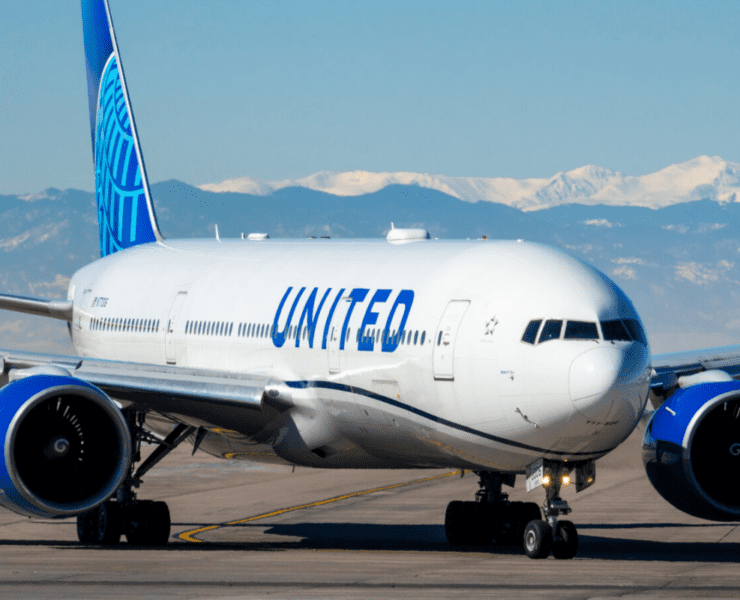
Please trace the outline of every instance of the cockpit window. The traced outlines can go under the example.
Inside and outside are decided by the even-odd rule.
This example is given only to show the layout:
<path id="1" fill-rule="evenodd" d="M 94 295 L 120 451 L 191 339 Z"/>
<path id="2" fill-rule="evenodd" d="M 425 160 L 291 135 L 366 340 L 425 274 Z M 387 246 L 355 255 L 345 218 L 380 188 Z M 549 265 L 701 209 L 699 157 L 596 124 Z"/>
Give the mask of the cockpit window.
<path id="1" fill-rule="evenodd" d="M 539 320 L 531 320 L 526 329 L 522 338 L 522 342 L 525 342 L 530 344 L 534 344 L 542 321 L 541 319 Z"/>
<path id="2" fill-rule="evenodd" d="M 562 320 L 547 320 L 544 325 L 538 341 L 541 343 L 550 340 L 555 339 L 559 339 L 562 326 Z"/>
<path id="3" fill-rule="evenodd" d="M 595 322 L 567 321 L 564 337 L 566 339 L 598 339 L 599 337 L 597 328 Z"/>
<path id="4" fill-rule="evenodd" d="M 633 339 L 647 346 L 647 340 L 643 330 L 638 320 L 634 319 L 624 319 L 623 321 Z"/>
<path id="5" fill-rule="evenodd" d="M 603 336 L 606 341 L 632 341 L 632 339 L 621 320 L 612 320 L 608 321 L 601 321 L 601 325 Z"/>

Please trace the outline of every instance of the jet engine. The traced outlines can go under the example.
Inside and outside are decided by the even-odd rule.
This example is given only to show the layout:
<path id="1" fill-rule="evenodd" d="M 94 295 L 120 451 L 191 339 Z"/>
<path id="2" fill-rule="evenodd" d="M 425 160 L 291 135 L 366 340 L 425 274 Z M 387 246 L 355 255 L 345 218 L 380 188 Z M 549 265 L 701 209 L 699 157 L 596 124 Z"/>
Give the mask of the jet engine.
<path id="1" fill-rule="evenodd" d="M 114 494 L 128 473 L 131 461 L 131 439 L 125 419 L 116 404 L 96 387 L 73 377 L 47 374 L 28 376 L 8 384 L 0 390 L 0 435 L 3 453 L 0 465 L 0 504 L 18 514 L 47 518 L 61 518 L 75 516 L 96 507 Z"/>
<path id="2" fill-rule="evenodd" d="M 673 506 L 695 517 L 718 521 L 740 521 L 740 488 L 734 479 L 740 471 L 740 383 L 724 374 L 729 381 L 695 384 L 678 390 L 656 410 L 646 429 L 643 441 L 643 459 L 648 477 L 657 491 Z"/>

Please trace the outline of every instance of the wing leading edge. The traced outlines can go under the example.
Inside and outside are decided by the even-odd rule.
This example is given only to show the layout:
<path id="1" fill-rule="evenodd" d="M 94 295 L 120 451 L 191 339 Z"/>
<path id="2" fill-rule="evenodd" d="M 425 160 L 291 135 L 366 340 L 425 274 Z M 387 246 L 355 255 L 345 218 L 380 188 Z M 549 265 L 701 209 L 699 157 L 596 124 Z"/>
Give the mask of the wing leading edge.
<path id="1" fill-rule="evenodd" d="M 264 421 L 268 413 L 274 414 L 293 405 L 288 388 L 279 380 L 260 374 L 229 373 L 164 365 L 155 365 L 92 359 L 70 356 L 0 350 L 0 384 L 26 376 L 44 372 L 63 373 L 94 385 L 125 406 L 134 406 L 140 412 L 153 411 L 170 417 L 174 420 L 251 433 Z"/>
<path id="2" fill-rule="evenodd" d="M 726 380 L 730 378 L 740 379 L 740 345 L 697 350 L 693 351 L 653 355 L 652 360 L 653 374 L 652 372 L 650 398 L 654 408 L 659 406 L 679 388 L 687 387 L 701 383 L 708 383 Z"/>

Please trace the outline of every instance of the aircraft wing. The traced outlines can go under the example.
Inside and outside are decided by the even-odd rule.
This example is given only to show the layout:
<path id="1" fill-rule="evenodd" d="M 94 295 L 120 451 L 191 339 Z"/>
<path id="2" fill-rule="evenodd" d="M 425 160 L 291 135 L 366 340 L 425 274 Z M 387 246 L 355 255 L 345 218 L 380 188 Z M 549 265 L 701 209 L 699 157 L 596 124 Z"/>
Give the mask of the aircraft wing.
<path id="1" fill-rule="evenodd" d="M 264 418 L 261 414 L 268 406 L 279 411 L 293 406 L 285 387 L 280 381 L 265 375 L 223 372 L 166 365 L 145 364 L 94 359 L 71 356 L 4 350 L 0 349 L 0 382 L 21 375 L 10 372 L 34 367 L 63 369 L 73 376 L 94 385 L 125 406 L 134 406 L 142 412 L 152 411 L 235 430 L 237 423 L 248 424 Z"/>
<path id="2" fill-rule="evenodd" d="M 683 352 L 652 355 L 651 401 L 655 409 L 678 388 L 697 383 L 727 380 L 727 375 L 735 379 L 740 379 L 740 345 L 736 345 Z"/>

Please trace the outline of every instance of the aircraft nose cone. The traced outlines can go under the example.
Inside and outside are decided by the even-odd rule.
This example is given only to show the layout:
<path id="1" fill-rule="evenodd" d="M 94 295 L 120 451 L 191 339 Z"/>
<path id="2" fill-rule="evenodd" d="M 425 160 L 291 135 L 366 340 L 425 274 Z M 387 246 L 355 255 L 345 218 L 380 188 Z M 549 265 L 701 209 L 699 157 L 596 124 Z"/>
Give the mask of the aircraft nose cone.
<path id="1" fill-rule="evenodd" d="M 589 420 L 600 421 L 606 420 L 612 407 L 613 398 L 610 392 L 617 381 L 621 365 L 621 354 L 617 349 L 609 347 L 601 347 L 588 350 L 580 354 L 574 359 L 570 369 L 569 378 L 569 386 L 570 394 L 576 410 Z"/>

